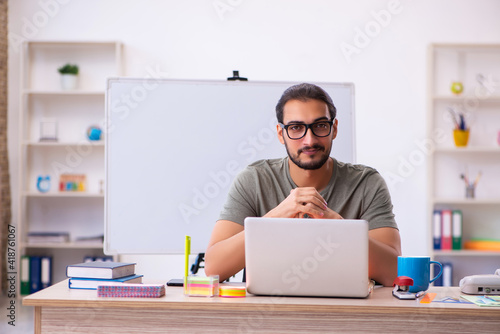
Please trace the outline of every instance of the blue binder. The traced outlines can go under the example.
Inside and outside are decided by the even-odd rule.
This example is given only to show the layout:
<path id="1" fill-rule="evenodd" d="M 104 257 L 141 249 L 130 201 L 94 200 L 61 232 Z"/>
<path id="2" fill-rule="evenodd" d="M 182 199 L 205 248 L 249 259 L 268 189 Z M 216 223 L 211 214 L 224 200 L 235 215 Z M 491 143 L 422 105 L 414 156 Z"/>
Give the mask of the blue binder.
<path id="1" fill-rule="evenodd" d="M 41 288 L 41 257 L 39 256 L 31 256 L 30 259 L 30 293 L 34 293 L 40 290 Z"/>

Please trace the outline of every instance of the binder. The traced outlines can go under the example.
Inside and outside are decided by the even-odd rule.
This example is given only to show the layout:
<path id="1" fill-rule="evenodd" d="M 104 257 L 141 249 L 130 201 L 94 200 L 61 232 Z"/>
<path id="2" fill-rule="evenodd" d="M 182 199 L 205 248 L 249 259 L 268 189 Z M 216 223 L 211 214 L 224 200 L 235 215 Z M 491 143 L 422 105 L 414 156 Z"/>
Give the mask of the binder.
<path id="1" fill-rule="evenodd" d="M 450 287 L 453 286 L 453 267 L 452 263 L 443 263 L 442 266 L 443 266 L 442 279 L 442 286 L 446 287 Z"/>
<path id="2" fill-rule="evenodd" d="M 453 268 L 452 263 L 443 262 L 442 264 L 443 270 L 442 275 L 432 283 L 435 286 L 452 286 L 453 278 Z"/>
<path id="3" fill-rule="evenodd" d="M 453 210 L 452 215 L 452 249 L 454 250 L 458 250 L 462 249 L 462 224 L 463 218 L 461 210 Z"/>
<path id="4" fill-rule="evenodd" d="M 41 289 L 43 289 L 49 287 L 52 283 L 52 258 L 48 256 L 45 256 L 41 257 Z"/>
<path id="5" fill-rule="evenodd" d="M 37 256 L 31 256 L 30 259 L 30 293 L 34 293 L 40 290 L 41 288 L 41 257 Z"/>
<path id="6" fill-rule="evenodd" d="M 441 249 L 444 250 L 451 250 L 452 248 L 452 214 L 451 210 L 442 210 L 441 213 L 442 228 Z"/>
<path id="7" fill-rule="evenodd" d="M 433 217 L 433 249 L 436 250 L 440 250 L 441 248 L 441 231 L 442 227 L 441 218 L 441 211 L 439 210 L 434 210 Z"/>
<path id="8" fill-rule="evenodd" d="M 21 257 L 21 268 L 20 266 L 21 271 L 20 276 L 20 289 L 21 295 L 26 295 L 30 294 L 30 258 L 26 255 Z"/>

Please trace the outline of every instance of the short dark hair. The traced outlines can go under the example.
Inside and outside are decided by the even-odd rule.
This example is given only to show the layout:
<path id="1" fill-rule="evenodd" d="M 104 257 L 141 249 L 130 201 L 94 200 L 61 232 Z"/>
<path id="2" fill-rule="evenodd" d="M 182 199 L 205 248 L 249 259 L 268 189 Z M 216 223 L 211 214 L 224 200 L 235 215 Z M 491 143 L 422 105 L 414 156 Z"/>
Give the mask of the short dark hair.
<path id="1" fill-rule="evenodd" d="M 276 116 L 279 123 L 283 123 L 283 110 L 284 106 L 288 101 L 293 100 L 297 100 L 305 102 L 312 99 L 318 100 L 323 102 L 327 105 L 332 121 L 336 116 L 336 109 L 331 98 L 326 91 L 325 91 L 320 87 L 316 85 L 308 83 L 302 83 L 300 84 L 294 85 L 286 89 L 282 95 L 276 106 Z"/>

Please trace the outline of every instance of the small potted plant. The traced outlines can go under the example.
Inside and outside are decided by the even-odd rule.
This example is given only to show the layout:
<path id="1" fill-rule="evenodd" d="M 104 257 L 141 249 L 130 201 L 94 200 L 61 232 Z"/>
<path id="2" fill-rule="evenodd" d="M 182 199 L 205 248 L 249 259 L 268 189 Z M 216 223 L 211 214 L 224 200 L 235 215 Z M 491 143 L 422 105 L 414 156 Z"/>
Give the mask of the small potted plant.
<path id="1" fill-rule="evenodd" d="M 57 69 L 61 75 L 61 85 L 63 90 L 71 90 L 76 88 L 77 84 L 77 80 L 79 71 L 79 67 L 77 65 L 73 65 L 69 63 Z"/>

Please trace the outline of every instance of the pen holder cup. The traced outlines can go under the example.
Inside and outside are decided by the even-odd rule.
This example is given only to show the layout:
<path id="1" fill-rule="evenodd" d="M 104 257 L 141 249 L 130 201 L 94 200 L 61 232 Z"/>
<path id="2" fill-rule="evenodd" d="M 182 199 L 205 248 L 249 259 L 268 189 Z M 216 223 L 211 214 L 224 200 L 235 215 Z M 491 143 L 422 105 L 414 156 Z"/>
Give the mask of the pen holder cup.
<path id="1" fill-rule="evenodd" d="M 467 187 L 466 185 L 466 190 L 465 197 L 469 199 L 471 199 L 475 198 L 475 186 L 473 185 L 468 185 Z"/>
<path id="2" fill-rule="evenodd" d="M 469 138 L 469 130 L 461 130 L 455 129 L 454 131 L 453 129 L 453 134 L 455 145 L 458 147 L 463 147 L 467 146 Z"/>

